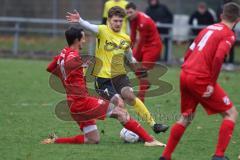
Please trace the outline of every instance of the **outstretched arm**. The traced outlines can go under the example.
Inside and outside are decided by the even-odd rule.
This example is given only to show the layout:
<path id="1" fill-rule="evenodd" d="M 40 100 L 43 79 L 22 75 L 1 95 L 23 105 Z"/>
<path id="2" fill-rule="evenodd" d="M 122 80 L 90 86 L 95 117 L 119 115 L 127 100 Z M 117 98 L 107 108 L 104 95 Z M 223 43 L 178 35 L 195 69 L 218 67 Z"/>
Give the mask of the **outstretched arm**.
<path id="1" fill-rule="evenodd" d="M 81 18 L 79 13 L 75 10 L 74 9 L 74 13 L 67 12 L 67 16 L 66 17 L 68 22 L 71 23 L 79 23 L 81 27 L 84 27 L 82 28 L 93 33 L 94 34 L 98 34 L 99 32 L 98 25 L 96 25 L 92 24 L 87 21 L 86 21 Z"/>

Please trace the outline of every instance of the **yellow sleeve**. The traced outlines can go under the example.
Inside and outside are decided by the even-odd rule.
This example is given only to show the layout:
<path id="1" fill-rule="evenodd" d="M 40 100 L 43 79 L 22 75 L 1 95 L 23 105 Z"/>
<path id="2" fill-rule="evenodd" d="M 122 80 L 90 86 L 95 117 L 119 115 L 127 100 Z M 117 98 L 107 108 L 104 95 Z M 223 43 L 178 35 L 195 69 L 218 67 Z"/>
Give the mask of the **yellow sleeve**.
<path id="1" fill-rule="evenodd" d="M 98 25 L 98 31 L 97 38 L 99 38 L 102 32 L 102 25 Z"/>
<path id="2" fill-rule="evenodd" d="M 102 34 L 103 30 L 104 32 L 104 26 L 106 25 L 98 25 L 98 31 L 97 38 L 100 38 Z"/>

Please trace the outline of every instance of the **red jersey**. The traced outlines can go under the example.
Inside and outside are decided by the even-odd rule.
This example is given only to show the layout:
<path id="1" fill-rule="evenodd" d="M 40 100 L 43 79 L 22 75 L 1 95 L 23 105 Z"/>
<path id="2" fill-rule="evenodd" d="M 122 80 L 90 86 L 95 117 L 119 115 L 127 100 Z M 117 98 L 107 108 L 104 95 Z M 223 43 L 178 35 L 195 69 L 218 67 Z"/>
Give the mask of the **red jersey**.
<path id="1" fill-rule="evenodd" d="M 143 47 L 150 47 L 154 45 L 162 45 L 160 36 L 155 23 L 150 17 L 145 14 L 141 12 L 139 12 L 138 11 L 137 16 L 134 20 L 130 21 L 131 33 L 131 39 L 133 47 L 135 44 L 136 46 L 137 32 L 139 35 L 139 43 L 137 44 L 137 48 L 135 48 L 136 52 L 139 53 Z"/>
<path id="2" fill-rule="evenodd" d="M 80 56 L 79 55 L 78 51 L 74 50 L 70 48 L 66 47 L 67 48 L 64 48 L 60 54 L 55 57 L 54 58 L 52 62 L 48 65 L 47 71 L 52 73 L 61 79 L 63 85 L 66 91 L 68 101 L 69 100 L 79 100 L 79 98 L 83 98 L 87 96 L 88 96 L 85 79 L 83 72 L 83 68 L 82 66 L 83 64 Z"/>
<path id="3" fill-rule="evenodd" d="M 209 80 L 211 85 L 215 85 L 216 82 L 223 62 L 225 57 L 229 52 L 232 46 L 235 42 L 236 38 L 233 31 L 223 23 L 219 23 L 217 24 L 211 25 L 202 30 L 191 45 L 188 50 L 185 56 L 185 61 L 183 65 L 182 66 L 182 70 L 188 73 L 197 75 L 197 76 L 206 78 L 206 80 Z"/>

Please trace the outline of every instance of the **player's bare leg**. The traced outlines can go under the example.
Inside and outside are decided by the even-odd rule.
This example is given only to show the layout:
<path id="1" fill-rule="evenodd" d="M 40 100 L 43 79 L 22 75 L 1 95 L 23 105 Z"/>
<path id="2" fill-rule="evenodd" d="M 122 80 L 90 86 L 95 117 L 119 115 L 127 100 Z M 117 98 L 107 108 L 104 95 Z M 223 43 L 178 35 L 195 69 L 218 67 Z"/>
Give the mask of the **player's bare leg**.
<path id="1" fill-rule="evenodd" d="M 233 106 L 232 108 L 225 112 L 221 114 L 223 118 L 223 119 L 219 132 L 218 145 L 217 143 L 215 154 L 212 159 L 213 160 L 226 160 L 228 159 L 224 154 L 227 147 L 231 139 L 232 135 L 235 126 L 236 120 L 237 122 L 238 113 L 236 107 Z"/>
<path id="2" fill-rule="evenodd" d="M 98 144 L 100 140 L 99 131 L 98 133 L 97 126 L 95 125 L 91 125 L 83 128 L 84 135 L 78 135 L 71 137 L 57 137 L 54 133 L 49 135 L 48 138 L 45 139 L 41 141 L 41 144 L 54 144 L 52 143 L 61 144 Z M 121 100 L 118 95 L 117 95 L 113 97 L 111 101 L 112 104 L 110 104 L 108 112 L 111 112 L 115 105 L 124 108 L 124 102 L 122 101 Z M 110 114 L 112 113 L 109 113 Z"/>
<path id="3" fill-rule="evenodd" d="M 164 146 L 166 145 L 154 139 L 145 131 L 137 121 L 131 118 L 127 111 L 124 107 L 124 103 L 122 99 L 121 99 L 119 95 L 115 95 L 117 96 L 114 96 L 109 104 L 107 111 L 106 116 L 117 119 L 125 128 L 139 135 L 140 138 L 144 140 L 145 144 L 145 146 Z M 58 138 L 55 136 L 53 136 L 43 140 L 41 143 L 44 144 L 50 144 L 54 143 L 61 144 L 98 144 L 100 140 L 99 134 L 96 125 L 88 125 L 83 128 L 84 135 L 79 135 L 72 137 L 68 137 Z M 81 116 L 83 115 L 78 115 Z"/>
<path id="4" fill-rule="evenodd" d="M 132 106 L 137 114 L 151 126 L 155 133 L 166 132 L 169 127 L 167 125 L 161 124 L 157 124 L 154 119 L 150 113 L 147 108 L 141 100 L 135 96 L 132 88 L 130 87 L 124 87 L 121 91 L 121 95 L 126 102 L 128 104 Z"/>
<path id="5" fill-rule="evenodd" d="M 140 138 L 144 140 L 145 144 L 145 146 L 150 146 L 148 147 L 157 146 L 163 147 L 166 145 L 156 140 L 145 131 L 144 129 L 137 121 L 130 117 L 129 113 L 127 111 L 124 107 L 124 104 L 122 99 L 118 96 L 116 97 L 114 96 L 111 101 L 112 102 L 118 105 L 112 106 L 110 104 L 110 108 L 112 108 L 112 110 L 110 116 L 111 118 L 115 118 L 116 119 L 127 129 L 137 134 Z"/>
<path id="6" fill-rule="evenodd" d="M 59 137 L 59 138 L 54 134 L 51 135 L 47 138 L 41 141 L 41 144 L 54 144 L 52 143 L 61 144 L 98 144 L 100 140 L 100 138 L 99 133 L 97 129 L 92 129 L 94 130 L 87 131 L 83 134 L 85 135 L 78 135 L 71 137 Z M 91 127 L 93 126 L 86 126 L 86 128 Z"/>
<path id="7" fill-rule="evenodd" d="M 167 145 L 163 152 L 162 157 L 161 156 L 159 160 L 171 160 L 171 156 L 180 140 L 186 129 L 191 123 L 195 115 L 194 113 L 187 116 L 182 115 L 179 121 L 176 121 L 178 122 L 174 124 L 172 128 L 170 134 L 167 144 Z"/>

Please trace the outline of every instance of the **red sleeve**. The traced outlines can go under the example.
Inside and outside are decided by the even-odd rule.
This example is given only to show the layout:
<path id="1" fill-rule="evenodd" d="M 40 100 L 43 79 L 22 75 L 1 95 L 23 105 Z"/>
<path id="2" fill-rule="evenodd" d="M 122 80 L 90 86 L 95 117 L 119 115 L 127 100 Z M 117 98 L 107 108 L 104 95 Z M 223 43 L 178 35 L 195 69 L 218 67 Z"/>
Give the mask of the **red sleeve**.
<path id="1" fill-rule="evenodd" d="M 191 55 L 192 51 L 191 49 L 188 49 L 186 53 L 185 54 L 184 58 L 184 62 L 187 60 L 190 55 Z"/>
<path id="2" fill-rule="evenodd" d="M 136 47 L 136 48 L 133 49 L 133 55 L 136 55 L 135 59 L 136 57 L 137 61 L 139 57 L 140 60 L 142 56 L 141 54 L 141 51 L 145 43 L 148 32 L 147 28 L 147 24 L 145 23 L 139 30 L 139 38 L 138 43 Z"/>
<path id="3" fill-rule="evenodd" d="M 198 41 L 198 36 L 194 41 L 189 47 L 185 54 L 184 58 L 184 62 L 188 59 L 192 52 L 195 48 Z"/>
<path id="4" fill-rule="evenodd" d="M 230 36 L 232 37 L 228 37 L 221 41 L 218 46 L 215 56 L 213 60 L 211 71 L 211 85 L 215 86 L 218 77 L 221 70 L 222 64 L 226 55 L 227 55 L 232 47 L 232 46 L 235 42 L 235 40 L 234 36 Z"/>
<path id="5" fill-rule="evenodd" d="M 130 36 L 131 38 L 131 42 L 132 48 L 134 46 L 136 42 L 137 30 L 137 26 L 135 22 L 135 21 L 131 22 L 130 21 L 130 26 L 131 32 Z"/>
<path id="6" fill-rule="evenodd" d="M 55 56 L 52 62 L 50 63 L 49 64 L 46 70 L 51 73 L 53 73 L 53 72 L 57 67 L 57 63 L 59 56 Z"/>
<path id="7" fill-rule="evenodd" d="M 139 40 L 138 44 L 136 48 L 136 52 L 139 53 L 141 52 L 143 46 L 144 46 L 146 39 L 147 34 L 147 30 L 144 28 L 146 27 L 142 28 L 139 32 L 140 32 L 139 35 L 140 33 Z"/>

